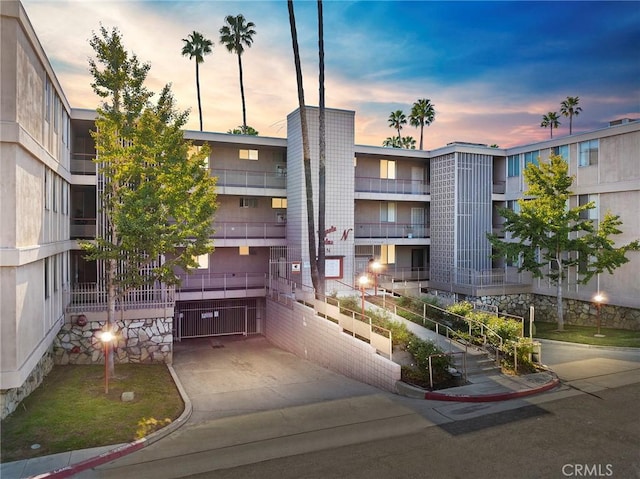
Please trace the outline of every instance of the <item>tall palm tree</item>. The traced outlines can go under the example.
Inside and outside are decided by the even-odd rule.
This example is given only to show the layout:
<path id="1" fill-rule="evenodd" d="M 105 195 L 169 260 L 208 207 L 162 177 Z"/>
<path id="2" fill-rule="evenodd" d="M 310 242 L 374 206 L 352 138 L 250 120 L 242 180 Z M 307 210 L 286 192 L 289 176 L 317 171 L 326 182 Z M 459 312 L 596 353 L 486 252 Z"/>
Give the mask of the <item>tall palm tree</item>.
<path id="1" fill-rule="evenodd" d="M 256 25 L 252 22 L 247 22 L 241 13 L 236 16 L 229 15 L 225 19 L 225 24 L 219 31 L 221 44 L 225 45 L 227 49 L 230 53 L 236 53 L 238 60 L 240 88 L 241 92 L 243 120 L 243 132 L 245 132 L 247 127 L 246 116 L 246 109 L 243 80 L 242 55 L 244 52 L 245 46 L 250 48 L 253 42 L 253 37 L 257 32 L 252 28 Z"/>
<path id="2" fill-rule="evenodd" d="M 561 103 L 561 107 L 560 112 L 564 117 L 569 117 L 570 123 L 570 136 L 572 133 L 572 120 L 573 116 L 578 116 L 582 109 L 582 108 L 578 106 L 579 101 L 579 97 L 578 96 L 574 97 L 569 97 Z"/>
<path id="3" fill-rule="evenodd" d="M 550 128 L 550 137 L 553 138 L 553 129 L 558 127 L 560 125 L 559 118 L 557 112 L 549 112 L 545 115 L 543 115 L 543 119 L 540 126 L 545 128 L 548 127 Z"/>
<path id="4" fill-rule="evenodd" d="M 411 126 L 420 127 L 420 138 L 419 149 L 423 150 L 423 131 L 425 125 L 429 126 L 434 121 L 435 115 L 434 105 L 431 103 L 430 99 L 419 99 L 413 104 L 409 119 Z"/>
<path id="5" fill-rule="evenodd" d="M 189 34 L 187 39 L 182 39 L 184 43 L 182 50 L 182 56 L 188 56 L 190 60 L 195 58 L 196 74 L 196 80 L 197 94 L 200 128 L 201 132 L 203 129 L 203 124 L 200 92 L 199 71 L 199 64 L 204 62 L 204 56 L 212 53 L 213 43 L 198 32 L 194 31 L 190 34 Z"/>
<path id="6" fill-rule="evenodd" d="M 402 110 L 397 110 L 391 113 L 388 119 L 389 126 L 397 130 L 398 134 L 398 137 L 401 141 L 401 132 L 402 126 L 407 123 L 407 119 L 405 115 Z"/>
<path id="7" fill-rule="evenodd" d="M 303 81 L 296 27 L 294 9 L 292 0 L 288 0 L 288 9 L 296 75 L 302 138 L 303 148 L 303 162 L 305 181 L 306 199 L 307 221 L 308 250 L 312 284 L 317 291 L 319 287 L 317 258 L 316 253 L 314 211 L 313 202 L 313 193 L 311 171 L 311 159 L 305 101 L 304 96 Z"/>
<path id="8" fill-rule="evenodd" d="M 324 56 L 323 11 L 322 0 L 317 0 L 318 20 L 318 39 L 319 61 L 319 163 L 318 222 L 318 286 L 317 293 L 323 297 L 325 292 L 325 223 L 326 205 L 326 136 L 325 117 L 325 86 L 324 77 L 325 73 Z"/>

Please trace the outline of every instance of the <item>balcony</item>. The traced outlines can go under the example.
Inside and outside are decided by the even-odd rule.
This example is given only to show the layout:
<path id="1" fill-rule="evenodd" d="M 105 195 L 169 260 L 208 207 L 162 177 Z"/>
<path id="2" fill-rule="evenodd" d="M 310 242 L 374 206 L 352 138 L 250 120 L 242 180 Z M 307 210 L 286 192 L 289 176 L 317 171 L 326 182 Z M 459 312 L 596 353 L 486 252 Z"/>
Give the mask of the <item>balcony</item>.
<path id="1" fill-rule="evenodd" d="M 166 286 L 157 288 L 144 288 L 132 291 L 116 301 L 116 311 L 121 311 L 147 309 L 168 308 L 173 307 L 175 300 L 175 292 L 173 287 Z M 103 311 L 107 311 L 107 293 L 104 287 L 95 283 L 78 283 L 73 285 L 70 291 L 66 292 L 67 298 L 67 304 L 66 311 L 69 313 L 81 313 Z"/>
<path id="2" fill-rule="evenodd" d="M 383 193 L 392 194 L 400 194 L 423 195 L 429 194 L 430 190 L 430 185 L 421 180 L 386 179 L 370 177 L 355 177 L 355 192 L 362 192 Z"/>
<path id="3" fill-rule="evenodd" d="M 255 297 L 262 297 L 266 295 L 266 273 L 212 273 L 208 272 L 202 273 L 195 272 L 191 274 L 181 276 L 182 281 L 181 285 L 176 293 L 176 299 L 180 301 L 190 301 L 204 299 L 225 299 Z"/>
<path id="4" fill-rule="evenodd" d="M 284 239 L 286 236 L 286 222 L 269 223 L 261 222 L 215 222 L 214 224 L 215 232 L 213 236 L 214 239 Z"/>
<path id="5" fill-rule="evenodd" d="M 97 170 L 96 165 L 94 162 L 95 157 L 95 153 L 91 154 L 79 153 L 73 153 L 71 157 L 70 164 L 70 170 L 72 174 L 79 175 L 96 175 Z"/>
<path id="6" fill-rule="evenodd" d="M 355 223 L 355 238 L 406 238 L 410 239 L 415 238 L 426 238 L 430 237 L 430 228 L 426 226 L 402 223 Z"/>
<path id="7" fill-rule="evenodd" d="M 217 187 L 253 188 L 286 189 L 286 170 L 282 170 L 275 173 L 267 172 L 238 170 L 218 169 L 213 168 L 211 173 L 213 177 L 217 177 Z"/>
<path id="8" fill-rule="evenodd" d="M 96 218 L 72 217 L 70 227 L 70 239 L 94 239 L 96 235 Z"/>

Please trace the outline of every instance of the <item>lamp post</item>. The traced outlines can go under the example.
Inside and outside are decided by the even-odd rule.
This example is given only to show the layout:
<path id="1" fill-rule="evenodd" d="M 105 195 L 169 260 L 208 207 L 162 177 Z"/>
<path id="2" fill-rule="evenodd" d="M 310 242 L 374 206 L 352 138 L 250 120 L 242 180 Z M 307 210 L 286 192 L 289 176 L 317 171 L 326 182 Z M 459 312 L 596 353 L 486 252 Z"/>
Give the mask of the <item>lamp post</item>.
<path id="1" fill-rule="evenodd" d="M 374 261 L 370 263 L 370 269 L 374 277 L 374 296 L 377 296 L 378 288 L 378 276 L 381 265 L 378 261 Z"/>
<path id="2" fill-rule="evenodd" d="M 361 292 L 362 302 L 361 310 L 363 318 L 364 318 L 365 314 L 365 288 L 368 284 L 369 283 L 369 279 L 366 274 L 362 274 L 359 278 L 359 280 L 358 280 Z"/>
<path id="3" fill-rule="evenodd" d="M 105 373 L 105 394 L 108 394 L 109 390 L 109 369 L 108 365 L 109 361 L 108 357 L 109 355 L 109 346 L 115 337 L 111 331 L 107 330 L 108 331 L 103 331 L 100 338 L 103 344 L 104 348 Z"/>
<path id="4" fill-rule="evenodd" d="M 605 298 L 599 291 L 593 298 L 593 302 L 594 301 L 596 305 L 597 315 L 597 333 L 593 336 L 596 337 L 605 337 L 605 335 L 601 334 L 601 305 Z"/>

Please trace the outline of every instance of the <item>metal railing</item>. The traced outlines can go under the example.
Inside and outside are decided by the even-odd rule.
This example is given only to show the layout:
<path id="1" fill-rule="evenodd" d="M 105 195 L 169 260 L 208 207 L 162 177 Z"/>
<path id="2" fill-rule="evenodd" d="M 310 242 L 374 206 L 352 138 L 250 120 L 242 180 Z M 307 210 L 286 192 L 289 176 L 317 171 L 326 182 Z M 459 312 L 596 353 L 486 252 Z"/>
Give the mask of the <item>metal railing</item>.
<path id="1" fill-rule="evenodd" d="M 181 285 L 176 289 L 180 292 L 227 290 L 232 290 L 265 289 L 266 273 L 213 273 L 207 272 L 205 273 L 193 272 L 194 273 L 181 275 Z"/>
<path id="2" fill-rule="evenodd" d="M 430 228 L 427 226 L 408 223 L 396 223 L 376 222 L 374 223 L 355 223 L 355 230 L 354 237 L 359 238 L 428 238 L 430 235 Z"/>
<path id="3" fill-rule="evenodd" d="M 145 288 L 133 290 L 116 299 L 116 310 L 134 310 L 138 309 L 172 307 L 175 302 L 175 288 L 171 286 L 164 286 L 156 288 Z M 102 286 L 95 283 L 77 283 L 72 286 L 70 290 L 65 293 L 67 297 L 66 302 L 67 306 L 66 308 L 67 312 L 105 311 L 108 306 L 108 295 L 106 289 Z"/>
<path id="4" fill-rule="evenodd" d="M 226 221 L 222 222 L 214 221 L 214 233 L 213 238 L 218 239 L 255 239 L 286 238 L 286 222 L 230 222 Z"/>
<path id="5" fill-rule="evenodd" d="M 422 180 L 390 179 L 386 179 L 371 177 L 361 177 L 355 176 L 355 192 L 369 192 L 395 194 L 403 194 L 422 195 L 429 194 L 430 189 L 430 185 Z"/>
<path id="6" fill-rule="evenodd" d="M 250 171 L 241 170 L 221 169 L 212 168 L 211 175 L 217 177 L 217 186 L 240 187 L 267 188 L 286 189 L 286 170 L 274 173 L 270 172 Z"/>
<path id="7" fill-rule="evenodd" d="M 96 157 L 95 153 L 91 154 L 81 153 L 72 153 L 70 161 L 70 170 L 72 174 L 87 175 L 96 175 L 97 171 L 97 166 L 94 162 Z"/>
<path id="8" fill-rule="evenodd" d="M 70 227 L 70 235 L 71 239 L 82 238 L 95 238 L 96 234 L 96 218 L 92 218 L 72 217 Z"/>

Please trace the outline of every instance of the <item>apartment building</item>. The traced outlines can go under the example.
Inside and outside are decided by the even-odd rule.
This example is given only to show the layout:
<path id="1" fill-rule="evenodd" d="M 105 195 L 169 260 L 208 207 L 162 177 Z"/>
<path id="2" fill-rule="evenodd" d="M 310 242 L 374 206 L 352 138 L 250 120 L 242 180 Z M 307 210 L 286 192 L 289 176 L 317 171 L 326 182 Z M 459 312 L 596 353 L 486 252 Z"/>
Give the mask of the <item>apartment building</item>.
<path id="1" fill-rule="evenodd" d="M 615 239 L 623 244 L 640 236 L 640 121 L 623 120 L 594 131 L 506 149 L 456 142 L 431 151 L 407 150 L 354 144 L 355 111 L 326 109 L 326 293 L 350 292 L 373 258 L 383 264 L 378 280 L 387 287 L 413 283 L 438 294 L 489 301 L 524 295 L 555 298 L 555 287 L 544 280 L 534 280 L 514 266 L 492 258 L 486 233 L 500 233 L 503 220 L 497 212 L 499 207 L 513 207 L 526 189 L 522 173 L 528 163 L 543 160 L 553 153 L 563 155 L 575 176 L 573 205 L 595 200 L 597 208 L 587 213 L 596 221 L 608 211 L 621 216 L 624 233 Z M 77 242 L 94 238 L 101 230 L 96 152 L 91 134 L 96 112 L 71 108 L 20 2 L 2 2 L 0 153 L 0 387 L 2 391 L 2 418 L 36 387 L 55 362 L 63 364 L 101 361 L 98 333 L 105 321 L 105 294 L 100 264 L 85 260 Z M 197 146 L 210 145 L 209 169 L 217 179 L 218 209 L 214 221 L 214 253 L 198 258 L 199 268 L 188 275 L 181 271 L 182 285 L 175 290 L 161 286 L 133 292 L 118 303 L 118 329 L 123 332 L 117 347 L 119 361 L 171 361 L 173 341 L 191 337 L 264 333 L 267 296 L 275 281 L 305 289 L 311 286 L 300 114 L 297 110 L 287 116 L 287 137 L 279 138 L 187 131 L 184 136 Z M 596 292 L 605 291 L 609 305 L 640 310 L 640 253 L 629 253 L 630 262 L 611 275 L 604 274 L 581 286 L 575 270 L 564 284 L 565 298 L 588 304 Z M 313 175 L 314 207 L 318 206 L 318 108 L 307 108 Z"/>

